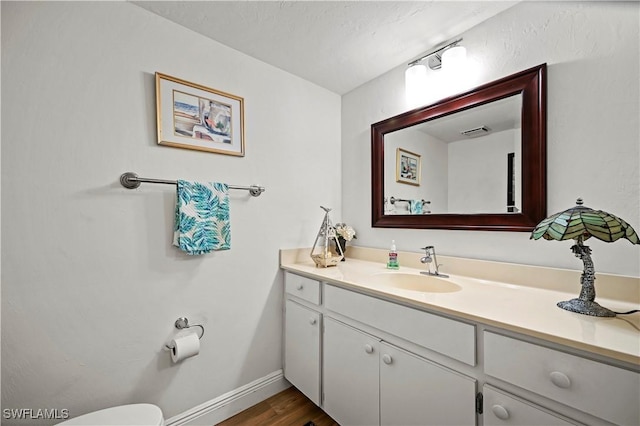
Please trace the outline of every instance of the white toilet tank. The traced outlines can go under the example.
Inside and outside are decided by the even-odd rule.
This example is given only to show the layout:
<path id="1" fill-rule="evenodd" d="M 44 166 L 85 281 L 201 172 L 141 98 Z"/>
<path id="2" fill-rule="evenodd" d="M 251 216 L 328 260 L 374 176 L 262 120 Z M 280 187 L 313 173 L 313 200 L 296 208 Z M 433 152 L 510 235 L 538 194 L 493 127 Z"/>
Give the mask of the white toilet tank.
<path id="1" fill-rule="evenodd" d="M 120 406 L 112 407 L 78 416 L 58 424 L 66 426 L 113 426 L 164 426 L 164 421 L 163 414 L 159 407 L 151 404 L 131 404 Z"/>

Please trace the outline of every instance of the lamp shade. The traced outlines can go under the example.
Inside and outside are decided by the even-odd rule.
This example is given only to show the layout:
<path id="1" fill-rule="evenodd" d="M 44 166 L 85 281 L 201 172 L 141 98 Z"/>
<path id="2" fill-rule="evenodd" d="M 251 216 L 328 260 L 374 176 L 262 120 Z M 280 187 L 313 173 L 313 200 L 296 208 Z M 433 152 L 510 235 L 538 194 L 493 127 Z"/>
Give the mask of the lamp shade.
<path id="1" fill-rule="evenodd" d="M 536 226 L 531 235 L 531 239 L 537 240 L 542 237 L 547 240 L 556 240 L 579 239 L 583 241 L 593 236 L 605 242 L 613 242 L 621 238 L 625 238 L 634 244 L 640 244 L 639 237 L 633 228 L 622 219 L 612 214 L 600 210 L 596 210 L 583 206 L 583 201 L 578 198 L 576 206 L 546 218 Z"/>
<path id="2" fill-rule="evenodd" d="M 407 100 L 411 106 L 418 104 L 426 91 L 428 77 L 427 76 L 427 67 L 422 64 L 414 64 L 405 71 L 405 91 Z"/>
<path id="3" fill-rule="evenodd" d="M 466 48 L 462 46 L 457 45 L 452 47 L 445 50 L 442 55 L 442 66 L 443 70 L 448 71 L 458 71 L 463 69 L 466 62 Z"/>
<path id="4" fill-rule="evenodd" d="M 638 236 L 633 228 L 623 220 L 607 212 L 591 209 L 582 205 L 583 201 L 579 198 L 576 206 L 546 218 L 537 225 L 532 232 L 530 239 L 563 240 L 573 239 L 577 242 L 570 248 L 575 256 L 582 260 L 584 266 L 580 281 L 581 289 L 579 297 L 566 301 L 557 302 L 557 306 L 563 309 L 580 314 L 602 317 L 615 317 L 617 313 L 598 304 L 595 300 L 596 293 L 594 284 L 595 278 L 595 270 L 591 255 L 591 249 L 582 242 L 593 236 L 605 242 L 614 242 L 621 238 L 625 238 L 633 244 L 640 244 Z"/>

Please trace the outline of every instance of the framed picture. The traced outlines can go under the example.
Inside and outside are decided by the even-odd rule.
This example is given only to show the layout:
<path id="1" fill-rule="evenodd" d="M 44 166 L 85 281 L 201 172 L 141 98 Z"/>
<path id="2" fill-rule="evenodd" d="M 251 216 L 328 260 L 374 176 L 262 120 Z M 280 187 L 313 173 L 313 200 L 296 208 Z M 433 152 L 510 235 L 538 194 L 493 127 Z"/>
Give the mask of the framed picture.
<path id="1" fill-rule="evenodd" d="M 417 154 L 408 151 L 401 148 L 397 148 L 396 153 L 396 181 L 399 182 L 418 186 L 420 185 L 421 167 L 421 156 Z"/>
<path id="2" fill-rule="evenodd" d="M 243 98 L 156 72 L 156 88 L 158 144 L 176 147 L 244 157 L 245 144 L 244 137 L 244 102 Z"/>

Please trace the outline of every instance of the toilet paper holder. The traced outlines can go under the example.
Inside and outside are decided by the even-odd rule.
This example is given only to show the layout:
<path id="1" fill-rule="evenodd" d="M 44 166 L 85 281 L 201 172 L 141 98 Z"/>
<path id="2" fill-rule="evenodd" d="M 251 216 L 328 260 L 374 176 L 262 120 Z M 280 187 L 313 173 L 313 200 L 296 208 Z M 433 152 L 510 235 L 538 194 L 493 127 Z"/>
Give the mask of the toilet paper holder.
<path id="1" fill-rule="evenodd" d="M 199 324 L 194 324 L 190 325 L 189 322 L 188 318 L 185 317 L 181 317 L 176 320 L 174 324 L 175 328 L 180 330 L 182 329 L 194 327 L 200 327 L 201 331 L 201 333 L 198 337 L 200 340 L 204 336 L 205 330 L 203 325 Z M 173 349 L 173 347 L 168 345 L 164 345 L 168 349 Z"/>

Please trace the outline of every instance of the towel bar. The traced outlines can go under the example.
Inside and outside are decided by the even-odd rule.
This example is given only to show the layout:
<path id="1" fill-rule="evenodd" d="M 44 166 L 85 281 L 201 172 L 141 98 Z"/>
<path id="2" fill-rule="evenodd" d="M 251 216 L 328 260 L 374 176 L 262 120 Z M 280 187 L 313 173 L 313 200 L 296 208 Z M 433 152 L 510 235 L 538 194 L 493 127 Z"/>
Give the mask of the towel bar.
<path id="1" fill-rule="evenodd" d="M 397 202 L 409 202 L 412 200 L 396 198 L 393 196 L 391 196 L 389 200 L 391 204 L 395 204 Z M 424 204 L 430 204 L 431 202 L 423 199 L 421 200 L 424 206 Z"/>
<path id="2" fill-rule="evenodd" d="M 131 189 L 138 188 L 142 182 L 147 183 L 170 184 L 175 185 L 178 183 L 173 180 L 169 180 L 137 177 L 139 176 L 135 173 L 131 172 L 125 172 L 120 177 L 120 184 L 126 188 Z M 244 186 L 228 185 L 228 189 L 249 190 L 250 195 L 256 197 L 260 195 L 265 191 L 264 187 L 258 185 Z"/>

